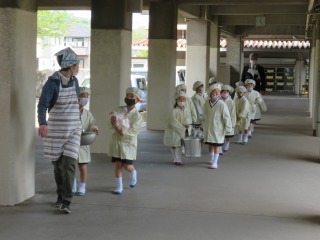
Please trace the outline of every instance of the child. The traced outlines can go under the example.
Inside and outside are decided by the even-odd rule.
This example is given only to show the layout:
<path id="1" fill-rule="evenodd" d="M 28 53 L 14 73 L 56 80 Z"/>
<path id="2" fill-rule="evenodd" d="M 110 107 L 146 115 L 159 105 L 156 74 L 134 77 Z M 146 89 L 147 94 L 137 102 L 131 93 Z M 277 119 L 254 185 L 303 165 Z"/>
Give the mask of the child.
<path id="1" fill-rule="evenodd" d="M 190 123 L 196 123 L 197 121 L 197 115 L 195 107 L 190 97 L 187 97 L 187 87 L 185 84 L 181 84 L 177 86 L 176 87 L 176 93 L 178 93 L 181 91 L 185 93 L 186 101 L 185 105 L 185 109 L 189 109 L 188 110 L 190 114 L 189 117 Z M 189 136 L 191 133 L 191 128 L 189 125 L 189 129 L 186 129 L 186 131 L 185 136 Z M 184 146 L 183 145 L 181 149 L 183 155 L 185 152 Z"/>
<path id="2" fill-rule="evenodd" d="M 261 119 L 261 113 L 260 109 L 261 107 L 263 111 L 266 111 L 266 106 L 259 92 L 255 90 L 253 90 L 255 86 L 255 80 L 251 79 L 247 79 L 245 82 L 246 88 L 247 88 L 247 92 L 245 93 L 245 97 L 249 100 L 252 109 L 250 123 L 250 127 L 248 131 L 248 137 L 251 138 L 254 130 L 255 121 Z M 257 114 L 258 112 L 258 116 Z"/>
<path id="3" fill-rule="evenodd" d="M 231 119 L 232 125 L 232 129 L 229 135 L 226 135 L 222 149 L 225 153 L 226 152 L 229 150 L 230 143 L 230 139 L 234 136 L 234 129 L 236 125 L 236 113 L 235 104 L 230 95 L 231 94 L 235 91 L 234 90 L 230 85 L 223 85 L 221 89 L 221 100 L 227 105 Z"/>
<path id="4" fill-rule="evenodd" d="M 80 196 L 84 196 L 86 192 L 87 169 L 87 164 L 92 161 L 91 160 L 90 149 L 89 145 L 84 145 L 86 146 L 80 146 L 79 153 L 78 161 L 78 165 L 80 172 L 80 185 L 78 189 L 78 191 L 76 191 L 77 187 L 77 183 L 76 178 L 74 179 L 73 190 L 72 190 L 76 195 Z M 81 87 L 80 90 L 79 100 L 80 110 L 80 117 L 83 131 L 92 131 L 96 132 L 97 135 L 98 133 L 98 128 L 95 124 L 95 120 L 91 113 L 91 112 L 84 108 L 84 106 L 86 106 L 88 102 L 88 98 L 91 90 L 85 87 Z"/>
<path id="5" fill-rule="evenodd" d="M 137 183 L 137 172 L 133 165 L 133 161 L 136 160 L 137 152 L 137 135 L 140 129 L 143 120 L 141 115 L 135 107 L 136 103 L 140 101 L 142 93 L 140 89 L 134 87 L 130 87 L 126 89 L 126 95 L 125 99 L 126 106 L 121 108 L 120 111 L 125 112 L 124 117 L 127 118 L 129 124 L 127 128 L 121 127 L 122 125 L 117 122 L 117 116 L 113 113 L 111 115 L 110 122 L 114 132 L 111 136 L 109 152 L 109 156 L 112 156 L 112 161 L 115 165 L 116 188 L 113 192 L 113 194 L 119 195 L 123 192 L 122 173 L 122 167 L 129 172 L 131 177 L 130 183 L 130 187 L 133 188 Z"/>
<path id="6" fill-rule="evenodd" d="M 204 98 L 203 89 L 203 83 L 200 81 L 198 81 L 193 84 L 193 91 L 195 91 L 195 93 L 191 98 L 195 107 L 196 112 L 197 116 L 197 121 L 194 123 L 197 124 L 201 124 L 203 115 Z"/>
<path id="7" fill-rule="evenodd" d="M 246 89 L 244 86 L 239 86 L 237 87 L 236 88 L 236 95 L 234 99 L 235 105 L 236 106 L 237 122 L 236 124 L 238 128 L 239 132 L 239 138 L 237 142 L 238 143 L 242 144 L 246 144 L 248 141 L 248 135 L 247 137 L 248 129 L 250 124 L 251 108 L 249 101 L 244 96 Z"/>
<path id="8" fill-rule="evenodd" d="M 186 106 L 186 94 L 182 91 L 177 92 L 175 98 L 176 102 L 173 109 L 170 114 L 168 120 L 165 130 L 164 135 L 164 143 L 166 146 L 170 146 L 174 161 L 173 160 L 174 164 L 178 165 L 182 165 L 183 163 L 181 159 L 181 139 L 185 137 L 186 128 L 187 130 L 191 122 L 190 119 L 190 110 Z"/>
<path id="9" fill-rule="evenodd" d="M 209 151 L 211 155 L 210 169 L 218 169 L 218 160 L 219 156 L 220 148 L 223 144 L 225 135 L 229 135 L 232 130 L 232 124 L 228 108 L 226 104 L 220 99 L 220 94 L 221 88 L 219 84 L 212 84 L 207 91 L 208 97 L 205 103 L 204 108 L 204 142 L 209 145 Z"/>

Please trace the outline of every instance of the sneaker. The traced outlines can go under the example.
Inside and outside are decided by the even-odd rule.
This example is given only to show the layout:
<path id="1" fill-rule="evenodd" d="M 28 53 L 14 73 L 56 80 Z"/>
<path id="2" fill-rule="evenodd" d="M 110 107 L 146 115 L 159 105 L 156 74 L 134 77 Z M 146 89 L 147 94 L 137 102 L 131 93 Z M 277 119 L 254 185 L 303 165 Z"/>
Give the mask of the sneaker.
<path id="1" fill-rule="evenodd" d="M 209 169 L 217 169 L 218 168 L 217 164 L 213 164 L 209 166 Z"/>
<path id="2" fill-rule="evenodd" d="M 240 139 L 236 141 L 237 144 L 241 144 L 242 143 L 242 139 L 241 141 Z"/>
<path id="3" fill-rule="evenodd" d="M 213 161 L 208 161 L 208 164 L 212 165 L 213 163 Z"/>
<path id="4" fill-rule="evenodd" d="M 58 197 L 57 200 L 53 205 L 53 207 L 58 208 L 60 208 L 61 204 L 62 206 L 62 202 L 63 202 L 61 197 Z"/>
<path id="5" fill-rule="evenodd" d="M 112 194 L 117 195 L 121 195 L 122 193 L 122 191 L 118 190 L 114 190 L 112 193 Z"/>
<path id="6" fill-rule="evenodd" d="M 252 135 L 248 135 L 249 140 L 251 137 L 252 139 Z"/>
<path id="7" fill-rule="evenodd" d="M 60 206 L 60 210 L 67 214 L 70 214 L 71 212 L 70 206 L 70 202 L 68 201 L 63 201 L 62 205 Z"/>
<path id="8" fill-rule="evenodd" d="M 85 195 L 85 191 L 78 191 L 74 194 L 77 196 L 84 196 Z"/>
<path id="9" fill-rule="evenodd" d="M 174 162 L 174 164 L 179 166 L 183 165 L 183 162 L 179 161 L 181 162 Z"/>

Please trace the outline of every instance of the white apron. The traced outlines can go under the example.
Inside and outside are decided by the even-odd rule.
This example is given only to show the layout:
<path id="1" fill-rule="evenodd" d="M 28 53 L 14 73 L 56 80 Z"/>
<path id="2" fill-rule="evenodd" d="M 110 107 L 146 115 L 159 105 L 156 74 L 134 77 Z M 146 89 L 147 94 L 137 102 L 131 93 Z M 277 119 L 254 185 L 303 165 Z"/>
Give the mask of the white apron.
<path id="1" fill-rule="evenodd" d="M 48 126 L 48 133 L 44 141 L 44 158 L 51 161 L 57 161 L 60 157 L 62 155 L 68 156 L 77 159 L 79 150 L 80 143 L 80 139 L 82 128 L 80 118 L 80 113 L 77 93 L 76 92 L 76 87 L 74 86 L 67 88 L 62 88 L 60 81 L 60 88 L 58 97 L 57 101 L 49 113 Z"/>

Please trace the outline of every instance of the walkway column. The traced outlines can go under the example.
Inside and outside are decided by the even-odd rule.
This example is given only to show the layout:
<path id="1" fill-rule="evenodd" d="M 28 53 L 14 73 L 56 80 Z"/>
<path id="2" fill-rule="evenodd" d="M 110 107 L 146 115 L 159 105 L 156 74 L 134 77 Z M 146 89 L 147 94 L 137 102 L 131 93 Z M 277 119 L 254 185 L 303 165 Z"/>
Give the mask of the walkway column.
<path id="1" fill-rule="evenodd" d="M 209 55 L 210 49 L 209 50 L 210 27 L 210 22 L 203 19 L 192 19 L 187 21 L 187 40 L 186 63 L 186 83 L 188 91 L 187 94 L 190 98 L 194 93 L 192 89 L 193 83 L 197 81 L 201 81 L 204 83 L 208 82 L 209 74 Z"/>
<path id="2" fill-rule="evenodd" d="M 131 84 L 130 76 L 131 62 L 132 22 L 132 14 L 127 13 L 126 0 L 112 0 L 106 1 L 92 0 L 91 7 L 92 12 L 91 33 L 91 93 L 90 108 L 96 120 L 100 130 L 100 133 L 95 142 L 91 147 L 91 151 L 95 153 L 108 153 L 108 145 L 111 132 L 107 123 L 109 112 L 117 110 L 120 105 L 124 105 L 125 91 Z"/>
<path id="3" fill-rule="evenodd" d="M 227 41 L 226 66 L 227 65 L 231 66 L 231 75 L 230 83 L 233 87 L 240 79 L 241 69 L 241 38 L 239 37 L 234 37 L 228 36 Z"/>
<path id="4" fill-rule="evenodd" d="M 147 117 L 147 129 L 154 130 L 164 130 L 169 111 L 173 108 L 175 87 L 176 69 L 177 23 L 177 6 L 175 0 L 170 1 L 158 2 L 150 2 L 149 15 L 149 41 L 148 64 L 148 94 Z"/>
<path id="5" fill-rule="evenodd" d="M 210 51 L 209 70 L 209 78 L 213 76 L 216 77 L 218 76 L 218 70 L 220 63 L 220 29 L 218 25 L 218 21 L 217 18 L 219 17 L 216 17 L 216 20 L 212 23 L 210 25 Z M 207 84 L 208 82 L 208 78 L 206 82 Z"/>
<path id="6" fill-rule="evenodd" d="M 0 90 L 0 130 L 1 134 L 0 141 L 0 206 L 12 206 L 22 202 L 35 195 L 35 100 L 36 58 L 36 0 L 20 1 L 0 1 L 0 81 L 1 85 Z"/>
<path id="7" fill-rule="evenodd" d="M 314 27 L 314 33 L 313 42 L 315 42 L 315 45 L 312 50 L 314 50 L 313 59 L 312 58 L 314 64 L 313 75 L 313 93 L 312 100 L 313 98 L 312 104 L 313 108 L 312 109 L 313 115 L 312 113 L 313 123 L 313 135 L 319 137 L 320 135 L 320 76 L 319 72 L 320 66 L 319 59 L 320 61 L 320 31 L 315 25 Z M 317 17 L 317 25 L 319 25 L 319 17 Z"/>

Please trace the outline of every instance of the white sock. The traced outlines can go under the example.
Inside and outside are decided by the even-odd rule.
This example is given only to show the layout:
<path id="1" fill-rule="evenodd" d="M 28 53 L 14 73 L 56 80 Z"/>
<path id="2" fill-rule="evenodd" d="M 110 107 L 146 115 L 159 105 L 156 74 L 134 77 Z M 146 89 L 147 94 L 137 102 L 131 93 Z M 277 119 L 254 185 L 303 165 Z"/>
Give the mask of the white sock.
<path id="1" fill-rule="evenodd" d="M 116 187 L 115 191 L 121 193 L 123 190 L 122 177 L 118 178 L 116 178 L 116 182 L 117 188 Z"/>
<path id="2" fill-rule="evenodd" d="M 181 147 L 177 147 L 176 150 L 176 156 L 177 162 L 182 162 L 182 152 Z"/>
<path id="3" fill-rule="evenodd" d="M 176 149 L 171 148 L 171 150 L 173 157 L 173 162 L 177 162 L 176 151 Z"/>
<path id="4" fill-rule="evenodd" d="M 244 134 L 243 138 L 243 142 L 246 142 L 244 143 L 248 142 L 248 135 L 246 134 Z"/>
<path id="5" fill-rule="evenodd" d="M 72 191 L 74 194 L 77 190 L 77 181 L 75 177 L 74 179 L 74 183 L 73 184 Z"/>
<path id="6" fill-rule="evenodd" d="M 185 152 L 185 148 L 186 147 L 182 146 L 180 151 L 181 151 L 182 154 L 186 153 Z M 179 147 L 179 149 L 180 149 L 180 148 Z"/>
<path id="7" fill-rule="evenodd" d="M 218 164 L 219 154 L 215 154 L 214 157 L 213 161 L 213 165 L 217 166 Z"/>
<path id="8" fill-rule="evenodd" d="M 80 183 L 79 186 L 78 192 L 85 193 L 86 189 L 86 183 Z"/>
<path id="9" fill-rule="evenodd" d="M 240 141 L 241 143 L 243 136 L 243 134 L 241 133 L 239 133 L 239 137 L 238 141 Z"/>
<path id="10" fill-rule="evenodd" d="M 211 161 L 214 161 L 215 153 L 213 152 L 210 153 L 211 157 Z"/>
<path id="11" fill-rule="evenodd" d="M 219 147 L 220 153 L 223 153 L 222 147 Z"/>
<path id="12" fill-rule="evenodd" d="M 230 140 L 225 140 L 223 148 L 226 152 L 227 150 L 228 152 L 230 144 Z"/>
<path id="13" fill-rule="evenodd" d="M 252 135 L 250 129 L 248 132 L 248 135 Z"/>
<path id="14" fill-rule="evenodd" d="M 134 170 L 129 174 L 131 175 L 130 186 L 133 187 L 136 185 L 137 181 L 137 172 L 138 171 Z"/>

